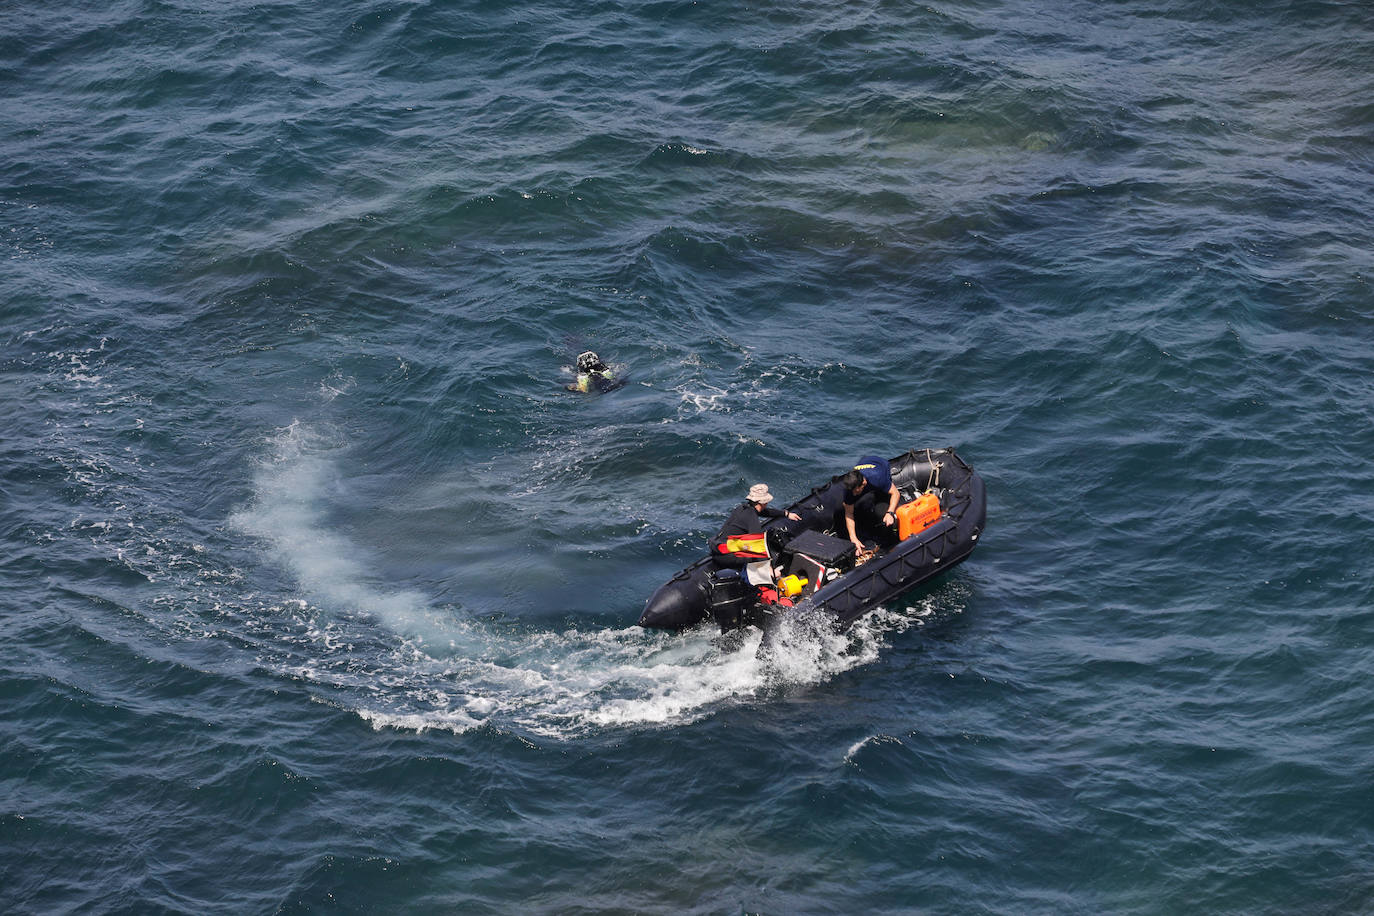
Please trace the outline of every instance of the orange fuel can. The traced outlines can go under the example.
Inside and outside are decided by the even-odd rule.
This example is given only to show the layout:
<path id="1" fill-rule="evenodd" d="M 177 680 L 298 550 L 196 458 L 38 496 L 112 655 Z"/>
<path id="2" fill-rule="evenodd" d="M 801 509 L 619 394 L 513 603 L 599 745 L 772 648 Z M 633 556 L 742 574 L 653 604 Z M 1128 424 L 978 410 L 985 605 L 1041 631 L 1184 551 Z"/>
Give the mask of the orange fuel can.
<path id="1" fill-rule="evenodd" d="M 931 492 L 919 496 L 911 502 L 899 506 L 896 511 L 900 539 L 905 539 L 924 530 L 940 520 L 942 513 L 938 497 Z"/>

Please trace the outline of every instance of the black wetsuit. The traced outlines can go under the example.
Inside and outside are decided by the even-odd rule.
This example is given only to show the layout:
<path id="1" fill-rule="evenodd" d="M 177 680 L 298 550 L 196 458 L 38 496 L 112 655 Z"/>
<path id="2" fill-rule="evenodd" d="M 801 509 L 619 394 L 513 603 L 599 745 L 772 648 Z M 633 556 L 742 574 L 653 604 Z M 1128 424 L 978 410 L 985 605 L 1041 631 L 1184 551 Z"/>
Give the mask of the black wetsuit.
<path id="1" fill-rule="evenodd" d="M 784 515 L 783 511 L 766 505 L 761 512 L 756 512 L 751 502 L 745 501 L 735 508 L 710 543 L 710 554 L 719 568 L 742 568 L 755 561 L 720 553 L 719 547 L 727 538 L 742 534 L 757 534 L 763 532 L 762 519 L 780 517 Z"/>
<path id="2" fill-rule="evenodd" d="M 588 393 L 594 390 L 600 393 L 605 393 L 616 390 L 625 384 L 625 379 L 616 377 L 607 370 L 595 370 L 590 372 L 583 372 L 579 371 L 574 382 L 564 387 L 568 390 Z"/>

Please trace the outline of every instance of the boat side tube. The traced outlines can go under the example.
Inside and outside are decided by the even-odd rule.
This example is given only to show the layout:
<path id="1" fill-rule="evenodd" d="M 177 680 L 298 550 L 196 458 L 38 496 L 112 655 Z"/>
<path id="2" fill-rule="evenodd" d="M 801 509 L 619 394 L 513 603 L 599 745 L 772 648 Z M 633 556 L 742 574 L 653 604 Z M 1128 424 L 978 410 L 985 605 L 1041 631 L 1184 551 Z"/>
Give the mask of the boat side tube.
<path id="1" fill-rule="evenodd" d="M 678 631 L 691 627 L 705 620 L 708 615 L 709 589 L 709 576 L 715 567 L 709 556 L 682 570 L 656 590 L 646 603 L 645 608 L 638 622 L 640 627 Z"/>
<path id="2" fill-rule="evenodd" d="M 868 611 L 964 561 L 974 549 L 987 519 L 985 482 L 952 449 L 938 450 L 914 450 L 894 461 L 894 480 L 905 493 L 909 487 L 918 492 L 933 486 L 941 490 L 945 515 L 940 521 L 916 535 L 898 543 L 892 550 L 841 576 L 786 612 L 784 616 L 823 614 L 834 620 L 842 630 Z"/>
<path id="3" fill-rule="evenodd" d="M 961 544 L 956 523 L 946 517 L 918 535 L 902 542 L 890 552 L 868 562 L 817 592 L 809 603 L 814 610 L 822 610 L 835 618 L 841 627 L 846 627 L 869 610 L 959 563 L 972 552 L 972 544 Z M 804 613 L 809 609 L 799 605 L 797 613 Z"/>

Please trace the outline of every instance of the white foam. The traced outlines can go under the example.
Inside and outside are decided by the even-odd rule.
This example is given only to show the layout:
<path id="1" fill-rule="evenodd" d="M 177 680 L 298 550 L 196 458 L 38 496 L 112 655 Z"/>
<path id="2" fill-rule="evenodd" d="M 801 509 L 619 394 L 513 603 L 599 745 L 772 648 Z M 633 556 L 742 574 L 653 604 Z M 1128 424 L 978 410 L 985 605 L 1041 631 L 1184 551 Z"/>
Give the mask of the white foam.
<path id="1" fill-rule="evenodd" d="M 680 386 L 676 389 L 680 396 L 681 404 L 697 413 L 718 411 L 728 409 L 730 403 L 729 394 L 726 390 L 710 385 L 703 385 L 701 390 L 692 390 L 685 386 Z"/>
<path id="2" fill-rule="evenodd" d="M 320 382 L 319 391 L 322 400 L 326 402 L 332 401 L 341 395 L 346 393 L 356 386 L 356 380 L 352 377 L 343 375 L 343 373 L 336 370 Z"/>
<path id="3" fill-rule="evenodd" d="M 354 711 L 378 731 L 386 728 L 422 731 L 433 729 L 442 729 L 460 733 L 478 727 L 482 722 L 460 712 L 447 714 L 400 714 L 361 708 Z"/>
<path id="4" fill-rule="evenodd" d="M 386 591 L 365 583 L 365 565 L 358 549 L 345 538 L 330 531 L 323 521 L 322 493 L 335 474 L 329 455 L 338 449 L 325 436 L 295 422 L 273 438 L 273 454 L 259 465 L 255 478 L 254 504 L 230 517 L 231 525 L 268 542 L 274 558 L 285 566 L 313 599 L 335 609 L 371 614 L 383 619 L 393 629 L 423 638 L 427 633 L 426 598 L 415 591 Z"/>
<path id="5" fill-rule="evenodd" d="M 751 632 L 722 649 L 711 627 L 680 634 L 647 632 L 637 627 L 554 631 L 510 622 L 471 619 L 413 589 L 388 589 L 369 573 L 367 553 L 328 526 L 327 495 L 336 486 L 343 446 L 326 432 L 295 422 L 274 437 L 254 476 L 255 499 L 230 520 L 237 529 L 261 539 L 271 559 L 293 574 L 305 597 L 285 597 L 265 610 L 269 625 L 280 629 L 286 652 L 268 646 L 261 661 L 283 674 L 309 682 L 324 692 L 325 702 L 349 709 L 377 728 L 465 731 L 485 725 L 521 733 L 565 737 L 593 730 L 677 725 L 704 717 L 723 704 L 757 701 L 780 687 L 817 684 L 876 658 L 887 633 L 911 624 L 910 616 L 881 613 L 864 618 L 848 634 L 790 628 L 762 660 L 756 657 L 762 634 Z"/>
<path id="6" fill-rule="evenodd" d="M 861 749 L 870 744 L 893 744 L 902 745 L 901 739 L 884 734 L 876 734 L 865 738 L 851 746 L 844 756 L 843 762 L 847 764 L 854 764 L 854 757 Z"/>

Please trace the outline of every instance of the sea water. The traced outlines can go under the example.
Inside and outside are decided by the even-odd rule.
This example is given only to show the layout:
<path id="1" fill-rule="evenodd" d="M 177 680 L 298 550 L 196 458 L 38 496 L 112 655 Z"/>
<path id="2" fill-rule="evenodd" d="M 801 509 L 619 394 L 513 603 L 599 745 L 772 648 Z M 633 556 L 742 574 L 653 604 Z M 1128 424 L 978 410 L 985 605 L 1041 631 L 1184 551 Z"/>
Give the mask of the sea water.
<path id="1" fill-rule="evenodd" d="M 627 3 L 121 1 L 0 7 L 0 392 L 0 908 L 6 912 L 917 913 L 1356 913 L 1374 909 L 1374 535 L 1374 74 L 1374 10 L 1365 2 Z M 797 641 L 770 665 L 756 659 L 759 636 L 643 632 L 634 625 L 647 595 L 696 556 L 753 482 L 791 501 L 867 454 L 949 444 L 978 469 L 989 486 L 988 531 L 968 563 L 866 616 L 851 632 Z M 604 397 L 566 392 L 575 354 L 591 347 L 629 381 Z"/>

